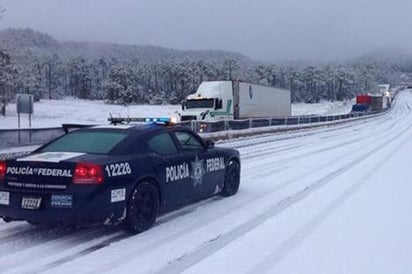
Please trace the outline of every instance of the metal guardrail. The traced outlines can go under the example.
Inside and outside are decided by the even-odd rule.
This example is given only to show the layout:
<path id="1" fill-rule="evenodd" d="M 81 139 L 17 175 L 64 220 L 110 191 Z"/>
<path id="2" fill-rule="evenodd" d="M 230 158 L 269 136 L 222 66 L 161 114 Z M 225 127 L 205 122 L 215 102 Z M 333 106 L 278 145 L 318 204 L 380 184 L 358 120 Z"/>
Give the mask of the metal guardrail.
<path id="1" fill-rule="evenodd" d="M 240 130 L 254 128 L 274 126 L 302 125 L 326 122 L 331 122 L 340 120 L 360 117 L 364 117 L 381 113 L 387 111 L 389 109 L 386 109 L 379 111 L 352 113 L 337 115 L 320 116 L 316 115 L 281 117 L 255 118 L 240 120 L 225 120 L 209 122 L 192 120 L 193 121 L 182 122 L 178 124 L 189 127 L 194 131 L 202 133 L 208 133 L 229 130 Z"/>
<path id="2" fill-rule="evenodd" d="M 357 117 L 364 117 L 384 112 L 389 109 L 384 109 L 386 110 L 363 113 L 352 113 L 339 115 L 319 116 L 314 115 L 304 116 L 278 117 L 237 120 L 223 120 L 210 122 L 193 120 L 193 121 L 181 122 L 178 124 L 190 128 L 194 131 L 201 133 L 209 133 L 230 130 L 238 130 L 275 126 L 302 125 L 336 121 L 346 119 Z M 39 145 L 44 144 L 55 138 L 64 134 L 65 130 L 61 127 L 54 127 L 52 128 L 30 129 L 10 129 L 0 130 L 0 149 L 12 147 L 32 145 Z"/>
<path id="3" fill-rule="evenodd" d="M 62 127 L 54 127 L 52 128 L 28 129 L 10 129 L 0 130 L 0 149 L 18 146 L 34 145 L 38 145 L 46 143 L 51 140 L 65 133 Z"/>
<path id="4" fill-rule="evenodd" d="M 0 149 L 19 146 L 36 145 L 41 145 L 46 143 L 72 130 L 73 129 L 77 129 L 83 127 L 89 127 L 94 125 L 92 125 L 63 124 L 62 127 L 39 128 L 37 129 L 8 129 L 0 130 Z"/>

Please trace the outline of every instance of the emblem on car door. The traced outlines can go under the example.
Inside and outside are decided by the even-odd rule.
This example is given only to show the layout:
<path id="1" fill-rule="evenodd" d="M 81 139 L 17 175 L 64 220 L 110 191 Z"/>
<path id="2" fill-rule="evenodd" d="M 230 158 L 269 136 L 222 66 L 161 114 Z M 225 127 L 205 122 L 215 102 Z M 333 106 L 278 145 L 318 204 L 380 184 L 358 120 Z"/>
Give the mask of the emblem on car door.
<path id="1" fill-rule="evenodd" d="M 203 176 L 205 173 L 204 164 L 204 160 L 199 160 L 198 156 L 196 154 L 195 160 L 196 161 L 192 162 L 192 172 L 191 177 L 194 181 L 194 186 L 196 186 L 202 184 L 202 180 Z"/>

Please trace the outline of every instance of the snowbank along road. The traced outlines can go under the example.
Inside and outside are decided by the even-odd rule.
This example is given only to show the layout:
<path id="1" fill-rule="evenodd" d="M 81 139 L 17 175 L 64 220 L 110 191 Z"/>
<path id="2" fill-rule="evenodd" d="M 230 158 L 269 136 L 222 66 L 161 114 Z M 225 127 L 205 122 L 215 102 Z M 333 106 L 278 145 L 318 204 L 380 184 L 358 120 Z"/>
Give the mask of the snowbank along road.
<path id="1" fill-rule="evenodd" d="M 393 107 L 387 114 L 364 120 L 323 128 L 280 135 L 258 137 L 225 143 L 224 146 L 239 148 L 242 159 L 242 171 L 241 186 L 237 195 L 227 199 L 215 197 L 162 216 L 151 230 L 132 237 L 118 228 L 91 228 L 79 229 L 38 227 L 22 222 L 5 223 L 0 220 L 0 273 L 318 273 L 412 273 L 412 263 L 410 256 L 412 249 L 412 222 L 410 215 L 412 208 L 412 185 L 408 178 L 412 152 L 412 92 L 404 91 L 399 94 Z"/>

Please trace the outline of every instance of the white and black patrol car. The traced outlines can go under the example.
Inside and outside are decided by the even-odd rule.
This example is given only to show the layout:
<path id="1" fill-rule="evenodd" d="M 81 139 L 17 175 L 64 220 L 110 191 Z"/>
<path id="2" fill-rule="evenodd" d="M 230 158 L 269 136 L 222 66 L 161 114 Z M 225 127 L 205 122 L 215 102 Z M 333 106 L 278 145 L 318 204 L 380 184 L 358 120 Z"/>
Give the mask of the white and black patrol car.
<path id="1" fill-rule="evenodd" d="M 217 194 L 228 196 L 234 195 L 239 188 L 240 176 L 240 159 L 238 150 L 214 147 L 213 141 L 205 141 L 186 127 L 152 124 L 140 125 L 112 125 L 83 128 L 68 133 L 39 148 L 28 156 L 0 162 L 0 215 L 5 221 L 22 220 L 37 224 L 56 224 L 80 226 L 96 224 L 115 224 L 122 223 L 133 232 L 138 233 L 151 227 L 159 213 Z"/>

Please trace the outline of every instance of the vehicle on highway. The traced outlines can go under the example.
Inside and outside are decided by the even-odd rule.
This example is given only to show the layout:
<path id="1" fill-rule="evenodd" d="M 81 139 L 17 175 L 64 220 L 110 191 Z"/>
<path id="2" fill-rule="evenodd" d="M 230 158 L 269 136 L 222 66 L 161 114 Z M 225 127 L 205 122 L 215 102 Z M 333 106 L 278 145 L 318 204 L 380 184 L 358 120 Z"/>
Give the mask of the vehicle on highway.
<path id="1" fill-rule="evenodd" d="M 277 88 L 244 82 L 237 80 L 231 81 L 206 81 L 202 82 L 195 93 L 188 95 L 182 103 L 182 111 L 180 114 L 180 121 L 201 120 L 212 121 L 226 119 L 232 120 L 239 119 L 277 117 L 286 117 L 291 116 L 291 91 L 286 89 Z"/>
<path id="2" fill-rule="evenodd" d="M 57 224 L 75 226 L 81 226 L 97 224 L 125 224 L 126 228 L 135 233 L 141 232 L 151 227 L 160 213 L 215 195 L 232 196 L 238 191 L 240 180 L 240 161 L 239 152 L 234 149 L 214 147 L 214 142 L 210 140 L 205 141 L 198 135 L 187 128 L 169 124 L 167 120 L 156 119 L 167 123 L 121 124 L 83 128 L 72 131 L 39 148 L 29 155 L 21 158 L 0 161 L 0 215 L 5 221 L 24 220 L 36 224 Z"/>

